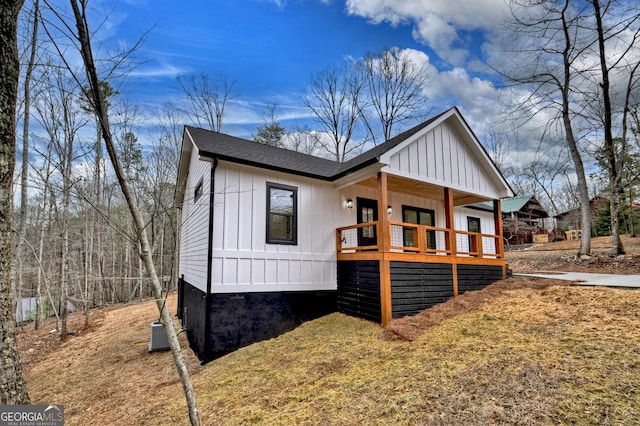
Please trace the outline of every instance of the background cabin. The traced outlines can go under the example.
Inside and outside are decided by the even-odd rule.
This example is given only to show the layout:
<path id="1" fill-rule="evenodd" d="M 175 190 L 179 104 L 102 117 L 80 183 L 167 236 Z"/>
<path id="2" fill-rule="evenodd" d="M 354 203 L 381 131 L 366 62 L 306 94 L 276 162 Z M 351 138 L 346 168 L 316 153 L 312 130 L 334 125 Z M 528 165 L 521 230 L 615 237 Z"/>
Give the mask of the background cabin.
<path id="1" fill-rule="evenodd" d="M 507 243 L 511 245 L 530 244 L 536 242 L 549 242 L 548 232 L 545 228 L 544 218 L 550 218 L 547 212 L 534 196 L 524 196 L 504 199 L 501 202 L 501 207 L 503 226 L 503 235 Z M 484 202 L 482 203 L 477 203 L 469 207 L 476 209 L 491 211 L 493 207 L 491 202 Z"/>

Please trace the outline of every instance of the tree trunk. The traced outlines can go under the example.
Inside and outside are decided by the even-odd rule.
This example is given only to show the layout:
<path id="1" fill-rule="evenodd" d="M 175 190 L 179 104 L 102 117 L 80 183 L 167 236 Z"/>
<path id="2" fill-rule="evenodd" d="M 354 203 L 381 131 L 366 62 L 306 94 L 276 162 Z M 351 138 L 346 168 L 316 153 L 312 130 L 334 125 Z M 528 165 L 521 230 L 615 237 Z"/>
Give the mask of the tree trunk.
<path id="1" fill-rule="evenodd" d="M 139 296 L 141 300 L 144 297 L 143 294 L 143 267 L 142 260 L 139 256 L 138 261 L 138 276 Z M 138 250 L 140 250 L 140 246 L 138 243 Z"/>
<path id="2" fill-rule="evenodd" d="M 69 269 L 70 265 L 69 250 L 69 226 L 72 180 L 73 152 L 73 135 L 65 129 L 63 145 L 61 151 L 64 157 L 61 159 L 63 180 L 62 218 L 61 237 L 61 265 L 60 288 L 60 306 L 59 310 L 61 319 L 61 339 L 66 340 L 67 336 L 68 298 L 68 294 L 70 286 L 70 278 Z M 63 102 L 63 117 L 66 124 L 70 119 L 70 115 L 68 106 L 65 99 Z"/>
<path id="3" fill-rule="evenodd" d="M 565 15 L 569 7 L 570 0 L 566 0 L 562 14 L 562 24 L 565 42 L 563 54 L 564 75 L 562 87 L 562 118 L 565 130 L 566 139 L 575 168 L 576 172 L 581 213 L 581 243 L 578 255 L 590 254 L 591 246 L 591 216 L 588 189 L 585 173 L 584 166 L 573 131 L 571 120 L 569 103 L 571 86 L 571 64 L 570 53 L 573 48 L 569 27 Z"/>
<path id="4" fill-rule="evenodd" d="M 607 167 L 609 173 L 610 207 L 611 215 L 610 220 L 612 243 L 611 251 L 614 256 L 620 255 L 625 253 L 619 232 L 619 213 L 621 209 L 620 192 L 621 194 L 621 165 L 617 164 L 622 162 L 626 153 L 624 139 L 622 142 L 620 162 L 617 158 L 616 148 L 612 132 L 612 109 L 610 93 L 609 68 L 607 64 L 607 60 L 605 48 L 605 38 L 600 7 L 598 0 L 592 0 L 597 26 L 600 66 L 602 77 L 601 87 L 604 107 L 604 145 Z"/>
<path id="5" fill-rule="evenodd" d="M 61 325 L 60 334 L 61 340 L 66 340 L 67 336 L 67 316 L 68 312 L 67 307 L 67 294 L 69 286 L 69 229 L 68 221 L 69 209 L 70 187 L 68 174 L 70 174 L 70 169 L 65 170 L 62 219 L 61 240 L 61 254 L 60 277 L 60 303 L 59 310 L 61 321 Z"/>
<path id="6" fill-rule="evenodd" d="M 124 285 L 122 290 L 126 292 L 126 296 L 129 303 L 132 300 L 133 286 L 134 285 L 133 280 L 133 260 L 131 255 L 133 250 L 132 249 L 131 244 L 128 244 L 127 251 L 127 273 L 126 278 L 123 283 Z"/>
<path id="7" fill-rule="evenodd" d="M 36 312 L 34 329 L 38 329 L 40 325 L 41 319 L 40 315 L 41 303 L 40 301 L 43 277 L 42 268 L 38 268 L 37 275 L 36 300 Z M 44 246 L 44 227 L 42 223 L 40 225 L 40 233 L 39 248 L 36 261 L 41 265 Z M 46 192 L 45 194 L 45 201 L 46 199 Z"/>
<path id="8" fill-rule="evenodd" d="M 85 241 L 84 260 L 83 267 L 84 265 L 83 298 L 84 315 L 85 319 L 84 326 L 89 327 L 89 315 L 92 304 L 93 296 L 92 274 L 93 242 L 93 225 L 95 222 L 95 214 L 92 212 L 93 223 L 91 224 L 87 221 L 85 224 Z"/>
<path id="9" fill-rule="evenodd" d="M 35 67 L 35 59 L 37 48 L 37 40 L 39 16 L 39 0 L 34 1 L 33 18 L 33 28 L 31 36 L 30 55 L 29 60 L 25 74 L 23 95 L 24 97 L 24 110 L 22 151 L 21 178 L 21 194 L 20 198 L 21 202 L 20 207 L 18 234 L 14 256 L 14 265 L 17 264 L 17 260 L 22 258 L 23 246 L 23 241 L 26 237 L 28 202 L 28 193 L 27 188 L 28 184 L 29 144 L 30 111 L 31 103 L 31 83 L 33 71 Z M 21 268 L 15 272 L 21 277 Z M 17 301 L 20 302 L 19 296 Z M 20 262 L 21 267 L 23 262 Z M 21 282 L 21 279 L 17 281 Z"/>
<path id="10" fill-rule="evenodd" d="M 33 247 L 32 250 L 38 264 L 36 298 L 36 315 L 34 329 L 38 329 L 42 320 L 41 317 L 41 298 L 43 280 L 47 279 L 41 266 L 44 252 L 45 227 L 44 225 L 45 221 L 44 217 L 47 217 L 46 223 L 51 223 L 52 219 L 52 208 L 48 206 L 49 192 L 49 179 L 50 175 L 49 171 L 51 159 L 51 144 L 49 144 L 47 150 L 47 155 L 45 159 L 43 170 L 45 170 L 45 177 L 43 186 L 42 217 L 38 224 L 39 230 L 39 242 L 37 255 Z M 54 305 L 52 307 L 56 313 L 56 319 L 58 315 Z"/>
<path id="11" fill-rule="evenodd" d="M 19 71 L 19 64 L 17 42 L 17 29 L 18 17 L 23 0 L 0 2 L 0 404 L 30 404 L 15 337 L 15 307 L 12 296 L 12 240 L 11 231 L 12 213 L 11 209 L 13 196 L 12 183 L 15 166 L 16 127 L 15 121 Z"/>
<path id="12" fill-rule="evenodd" d="M 90 83 L 92 104 L 100 121 L 104 141 L 119 184 L 128 206 L 135 225 L 140 245 L 140 255 L 145 265 L 146 270 L 152 282 L 152 287 L 157 306 L 160 312 L 160 318 L 166 332 L 178 374 L 182 384 L 192 425 L 200 425 L 200 419 L 196 403 L 195 395 L 183 357 L 180 344 L 174 326 L 173 319 L 162 297 L 162 288 L 153 263 L 152 255 L 146 233 L 144 221 L 126 181 L 124 172 L 116 154 L 115 146 L 112 139 L 108 116 L 102 94 L 100 90 L 99 80 L 93 59 L 88 29 L 86 25 L 85 16 L 80 10 L 77 0 L 70 0 L 74 12 L 83 61 L 88 79 Z"/>

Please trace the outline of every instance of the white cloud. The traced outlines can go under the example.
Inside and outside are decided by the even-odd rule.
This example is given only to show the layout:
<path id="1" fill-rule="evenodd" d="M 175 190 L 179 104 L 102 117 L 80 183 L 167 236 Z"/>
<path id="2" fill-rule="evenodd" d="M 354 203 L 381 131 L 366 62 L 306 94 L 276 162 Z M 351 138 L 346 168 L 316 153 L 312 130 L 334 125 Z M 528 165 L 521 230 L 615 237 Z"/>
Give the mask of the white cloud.
<path id="1" fill-rule="evenodd" d="M 387 22 L 392 25 L 407 24 L 413 25 L 413 35 L 415 39 L 431 48 L 442 59 L 452 64 L 460 65 L 469 55 L 466 38 L 460 35 L 462 31 L 482 30 L 492 34 L 502 21 L 506 7 L 504 0 L 417 0 L 413 1 L 399 0 L 347 0 L 346 9 L 349 14 L 363 17 L 368 19 L 375 24 Z"/>
<path id="2" fill-rule="evenodd" d="M 182 68 L 169 64 L 154 64 L 154 66 L 146 67 L 142 68 L 138 68 L 128 74 L 129 77 L 136 78 L 158 78 L 167 77 L 174 78 L 181 74 L 187 73 L 190 70 L 186 68 Z"/>
<path id="3" fill-rule="evenodd" d="M 275 4 L 278 9 L 283 10 L 285 5 L 285 1 L 283 0 L 271 0 L 273 4 Z"/>

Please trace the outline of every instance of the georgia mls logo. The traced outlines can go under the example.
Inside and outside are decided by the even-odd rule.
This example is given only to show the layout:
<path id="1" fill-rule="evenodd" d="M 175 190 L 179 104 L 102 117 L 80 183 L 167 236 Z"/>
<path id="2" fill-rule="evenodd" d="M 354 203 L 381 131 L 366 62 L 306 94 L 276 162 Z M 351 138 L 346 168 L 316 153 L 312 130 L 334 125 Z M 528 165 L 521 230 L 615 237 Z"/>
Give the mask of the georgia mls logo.
<path id="1" fill-rule="evenodd" d="M 0 426 L 64 426 L 64 405 L 0 405 Z"/>

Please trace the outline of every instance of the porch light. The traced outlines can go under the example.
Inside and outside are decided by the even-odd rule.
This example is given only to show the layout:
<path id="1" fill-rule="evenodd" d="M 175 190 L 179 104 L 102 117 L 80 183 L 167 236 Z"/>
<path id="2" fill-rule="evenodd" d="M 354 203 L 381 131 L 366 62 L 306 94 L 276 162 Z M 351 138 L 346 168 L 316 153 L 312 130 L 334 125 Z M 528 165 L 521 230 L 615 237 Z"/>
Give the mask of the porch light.
<path id="1" fill-rule="evenodd" d="M 346 206 L 348 209 L 352 209 L 353 207 L 353 200 L 351 199 L 347 199 L 346 202 Z"/>
<path id="2" fill-rule="evenodd" d="M 392 210 L 392 205 L 388 205 L 387 209 L 387 213 L 390 215 L 392 215 L 393 209 Z"/>

